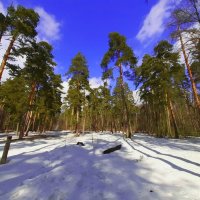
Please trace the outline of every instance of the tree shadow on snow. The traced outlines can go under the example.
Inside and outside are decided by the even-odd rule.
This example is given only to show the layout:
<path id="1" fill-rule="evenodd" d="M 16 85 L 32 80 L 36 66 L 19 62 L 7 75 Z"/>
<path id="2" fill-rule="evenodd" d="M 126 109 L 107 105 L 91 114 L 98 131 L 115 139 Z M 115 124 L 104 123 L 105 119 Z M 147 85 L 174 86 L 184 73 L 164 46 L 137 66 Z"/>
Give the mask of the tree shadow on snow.
<path id="1" fill-rule="evenodd" d="M 148 157 L 159 160 L 169 165 L 175 169 L 177 169 L 177 170 L 185 172 L 195 176 L 200 177 L 200 174 L 187 169 L 181 167 L 173 163 L 166 159 L 153 156 L 149 154 L 137 149 L 127 140 L 126 141 L 132 149 L 137 151 Z M 195 164 L 195 165 L 199 166 L 199 163 L 197 163 L 190 161 L 189 160 L 174 156 L 173 156 L 169 154 L 165 154 L 168 156 L 175 158 L 180 159 L 183 161 L 187 162 L 191 164 Z M 135 141 L 134 142 L 144 147 L 145 148 L 154 152 L 161 155 L 166 155 L 164 154 L 163 154 L 159 152 L 145 146 Z"/>
<path id="2" fill-rule="evenodd" d="M 200 167 L 200 163 L 194 162 L 190 160 L 177 156 L 171 155 L 173 154 L 168 154 L 162 153 L 154 149 L 148 147 L 136 141 L 134 141 L 135 143 L 153 152 L 160 155 L 167 156 L 177 159 L 181 160 L 182 161 L 186 162 L 190 164 L 196 165 L 196 166 Z"/>
<path id="3" fill-rule="evenodd" d="M 160 138 L 156 138 L 152 136 L 141 134 L 137 134 L 135 135 L 134 136 L 134 140 L 140 140 L 152 145 L 153 146 L 157 145 L 161 146 L 165 146 L 169 147 L 173 149 L 188 150 L 200 152 L 200 138 L 195 138 L 177 139 L 172 139 Z"/>
<path id="4" fill-rule="evenodd" d="M 117 141 L 108 143 L 106 140 L 98 139 L 98 144 L 94 145 L 91 141 L 85 142 L 86 146 L 82 147 L 75 145 L 64 145 L 47 152 L 33 154 L 29 152 L 10 157 L 11 162 L 5 165 L 0 166 L 0 199 L 28 199 L 55 199 L 98 200 L 106 199 L 125 200 L 140 199 L 144 197 L 143 199 L 158 199 L 159 194 L 155 192 L 151 193 L 149 192 L 155 187 L 162 187 L 148 180 L 148 177 L 142 177 L 137 173 L 141 168 L 136 160 L 131 160 L 123 157 L 116 152 L 109 155 L 104 155 L 100 153 L 101 151 L 109 146 L 115 145 Z M 99 154 L 94 152 L 100 148 Z M 121 153 L 126 153 L 124 148 Z"/>

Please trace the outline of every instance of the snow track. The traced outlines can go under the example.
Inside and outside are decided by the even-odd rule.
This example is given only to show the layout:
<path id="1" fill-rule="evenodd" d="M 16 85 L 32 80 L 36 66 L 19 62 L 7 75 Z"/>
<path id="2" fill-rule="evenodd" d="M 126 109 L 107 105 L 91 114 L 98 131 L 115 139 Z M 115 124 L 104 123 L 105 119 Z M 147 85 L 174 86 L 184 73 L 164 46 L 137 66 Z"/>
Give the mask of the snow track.
<path id="1" fill-rule="evenodd" d="M 66 135 L 60 134 L 60 138 L 43 139 L 32 141 L 22 141 L 11 144 L 11 149 L 9 153 L 9 163 L 5 165 L 0 166 L 0 200 L 28 200 L 32 199 L 37 200 L 109 200 L 154 200 L 161 199 L 172 200 L 176 199 L 187 200 L 199 200 L 200 194 L 200 143 L 198 139 L 194 141 L 158 139 L 143 135 L 137 135 L 130 139 L 123 138 L 121 134 L 97 133 L 92 133 L 77 137 L 70 133 Z M 101 153 L 106 149 L 117 145 L 122 143 L 122 149 L 106 155 Z M 83 147 L 76 145 L 77 141 L 85 143 Z M 0 143 L 0 151 L 4 148 Z"/>

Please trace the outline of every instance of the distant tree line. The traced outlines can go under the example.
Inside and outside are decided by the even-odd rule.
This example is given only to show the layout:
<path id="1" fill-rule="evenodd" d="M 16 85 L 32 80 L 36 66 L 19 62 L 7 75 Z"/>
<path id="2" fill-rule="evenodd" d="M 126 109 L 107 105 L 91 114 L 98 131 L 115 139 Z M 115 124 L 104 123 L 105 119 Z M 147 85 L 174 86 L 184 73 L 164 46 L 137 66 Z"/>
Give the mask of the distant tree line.
<path id="1" fill-rule="evenodd" d="M 153 55 L 144 55 L 141 66 L 137 66 L 137 59 L 132 50 L 126 43 L 126 38 L 118 33 L 109 33 L 109 48 L 105 54 L 101 63 L 103 71 L 102 80 L 104 80 L 104 85 L 94 89 L 89 87 L 89 75 L 87 63 L 85 57 L 80 53 L 72 59 L 72 64 L 67 74 L 70 75 L 69 88 L 63 107 L 63 112 L 60 118 L 60 126 L 64 129 L 75 130 L 75 133 L 80 133 L 86 130 L 101 131 L 109 131 L 113 132 L 120 131 L 125 132 L 127 137 L 131 137 L 132 132 L 144 132 L 155 135 L 158 137 L 165 137 L 165 136 L 177 138 L 184 136 L 192 135 L 199 136 L 200 134 L 200 70 L 200 53 L 199 6 L 197 0 L 187 0 L 182 2 L 171 14 L 171 18 L 168 27 L 171 31 L 171 37 L 179 48 L 175 49 L 174 46 L 165 40 L 161 41 L 155 46 Z M 132 92 L 125 80 L 132 81 L 139 89 L 141 104 L 137 105 L 134 100 Z M 112 91 L 105 80 L 111 78 L 116 80 L 115 86 Z M 112 72 L 118 68 L 118 76 L 114 77 L 115 73 Z M 183 61 L 180 59 L 183 54 Z"/>
<path id="2" fill-rule="evenodd" d="M 61 101 L 61 75 L 55 75 L 53 68 L 56 64 L 53 60 L 52 46 L 45 42 L 36 42 L 36 28 L 39 21 L 39 16 L 35 11 L 19 6 L 15 8 L 10 5 L 6 16 L 0 14 L 0 42 L 3 37 L 9 37 L 10 43 L 6 51 L 0 66 L 0 81 L 6 66 L 10 70 L 11 78 L 1 83 L 0 90 L 0 130 L 5 131 L 16 130 L 21 138 L 31 130 L 41 132 L 54 129 L 68 129 L 78 135 L 87 131 L 108 131 L 115 132 L 119 131 L 125 133 L 127 137 L 131 137 L 134 132 L 143 132 L 160 137 L 170 137 L 177 138 L 184 136 L 200 136 L 200 24 L 199 5 L 197 0 L 185 0 L 177 8 L 173 10 L 168 25 L 175 45 L 164 39 L 155 46 L 153 55 L 144 55 L 141 65 L 138 65 L 137 58 L 132 48 L 128 46 L 125 37 L 115 32 L 109 34 L 108 49 L 105 53 L 101 63 L 103 85 L 96 88 L 91 88 L 89 82 L 89 68 L 85 56 L 80 52 L 73 58 L 66 74 L 68 78 L 69 88 L 62 104 Z M 139 105 L 134 101 L 133 93 L 129 87 L 128 82 L 133 84 L 138 88 L 141 101 Z M 20 56 L 26 60 L 23 67 L 12 63 Z M 113 79 L 115 83 L 114 88 L 109 87 L 108 79 Z"/>

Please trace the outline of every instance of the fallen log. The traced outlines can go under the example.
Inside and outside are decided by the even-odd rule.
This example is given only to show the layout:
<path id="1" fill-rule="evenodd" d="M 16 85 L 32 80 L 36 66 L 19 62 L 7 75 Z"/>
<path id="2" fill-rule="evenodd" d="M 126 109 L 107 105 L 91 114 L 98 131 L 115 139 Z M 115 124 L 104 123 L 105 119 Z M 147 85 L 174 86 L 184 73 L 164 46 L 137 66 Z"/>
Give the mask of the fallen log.
<path id="1" fill-rule="evenodd" d="M 103 151 L 103 154 L 108 154 L 113 152 L 117 150 L 120 150 L 122 146 L 121 144 L 116 146 Z"/>
<path id="2" fill-rule="evenodd" d="M 86 145 L 82 142 L 77 142 L 77 145 L 81 146 L 85 146 Z"/>

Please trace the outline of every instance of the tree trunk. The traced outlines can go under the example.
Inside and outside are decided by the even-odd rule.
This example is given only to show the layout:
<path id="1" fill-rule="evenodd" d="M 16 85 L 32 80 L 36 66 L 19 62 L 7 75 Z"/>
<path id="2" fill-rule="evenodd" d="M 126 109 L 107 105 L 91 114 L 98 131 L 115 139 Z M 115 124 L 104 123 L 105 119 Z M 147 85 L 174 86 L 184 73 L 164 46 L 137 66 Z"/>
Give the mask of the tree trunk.
<path id="1" fill-rule="evenodd" d="M 28 118 L 28 120 L 26 121 L 28 121 L 25 132 L 25 136 L 28 136 L 28 131 L 29 133 L 32 122 L 33 116 L 33 111 L 29 111 Z"/>
<path id="2" fill-rule="evenodd" d="M 33 118 L 32 126 L 32 130 L 35 131 L 35 124 L 37 116 L 38 115 L 36 111 Z"/>
<path id="3" fill-rule="evenodd" d="M 41 120 L 39 120 L 38 127 L 37 126 L 37 131 L 35 132 L 39 132 L 40 130 Z"/>
<path id="4" fill-rule="evenodd" d="M 0 130 L 4 129 L 3 128 L 4 120 L 5 115 L 4 117 L 4 105 L 0 105 Z"/>
<path id="5" fill-rule="evenodd" d="M 68 130 L 68 120 L 67 113 L 65 113 L 64 118 L 64 130 Z"/>
<path id="6" fill-rule="evenodd" d="M 48 130 L 51 131 L 52 130 L 52 126 L 53 120 L 51 116 L 49 125 Z"/>
<path id="7" fill-rule="evenodd" d="M 126 99 L 124 92 L 124 86 L 123 75 L 123 71 L 121 63 L 119 66 L 120 74 L 120 79 L 121 91 L 122 99 L 124 104 L 126 116 L 126 126 L 128 130 L 127 131 L 127 138 L 131 138 L 131 134 L 132 136 L 131 131 L 130 120 L 128 107 Z"/>
<path id="8" fill-rule="evenodd" d="M 75 133 L 78 134 L 78 130 L 79 116 L 79 111 L 77 107 L 76 114 L 76 120 Z"/>
<path id="9" fill-rule="evenodd" d="M 83 119 L 83 123 L 82 132 L 84 135 L 85 130 L 86 118 L 86 113 L 85 113 Z"/>
<path id="10" fill-rule="evenodd" d="M 3 36 L 3 31 L 1 31 L 0 34 L 0 44 Z"/>
<path id="11" fill-rule="evenodd" d="M 70 124 L 70 128 L 69 126 L 70 130 L 73 130 L 73 120 L 74 112 L 74 108 L 72 108 L 71 115 Z"/>
<path id="12" fill-rule="evenodd" d="M 103 133 L 104 129 L 104 121 L 102 111 L 101 112 L 100 116 L 101 118 L 101 130 Z"/>
<path id="13" fill-rule="evenodd" d="M 175 138 L 178 139 L 179 137 L 179 133 L 177 124 L 174 112 L 173 106 L 171 101 L 169 99 L 169 106 L 172 118 L 172 120 L 175 132 Z"/>
<path id="14" fill-rule="evenodd" d="M 17 124 L 16 130 L 16 134 L 18 137 L 19 131 L 19 123 L 20 125 L 19 121 Z"/>
<path id="15" fill-rule="evenodd" d="M 46 125 L 47 119 L 47 115 L 45 115 L 45 119 L 44 119 L 42 132 L 43 134 L 46 130 Z"/>
<path id="16" fill-rule="evenodd" d="M 9 56 L 12 48 L 13 48 L 14 42 L 15 42 L 17 37 L 15 36 L 13 36 L 7 49 L 5 55 L 4 53 L 3 59 L 0 66 L 0 83 L 2 78 L 3 72 L 4 70 Z"/>
<path id="17" fill-rule="evenodd" d="M 192 88 L 194 99 L 197 107 L 200 112 L 200 100 L 199 100 L 197 91 L 196 84 L 195 84 L 192 72 L 191 67 L 189 63 L 188 58 L 186 54 L 185 46 L 184 45 L 182 35 L 180 30 L 180 26 L 179 29 L 179 36 L 181 44 L 181 47 L 183 54 L 185 62 L 189 76 Z"/>
<path id="18" fill-rule="evenodd" d="M 7 136 L 7 140 L 4 147 L 3 153 L 0 164 L 5 164 L 7 160 L 8 150 L 9 152 L 10 145 L 12 138 L 12 136 Z"/>
<path id="19" fill-rule="evenodd" d="M 32 108 L 31 108 L 33 104 L 33 102 L 35 98 L 36 87 L 36 83 L 34 82 L 33 82 L 31 87 L 31 91 L 29 97 L 29 109 L 26 114 L 25 117 L 24 124 L 23 122 L 22 128 L 19 135 L 20 140 L 24 135 L 25 130 L 26 131 L 26 135 L 27 137 L 30 126 L 32 118 Z"/>

